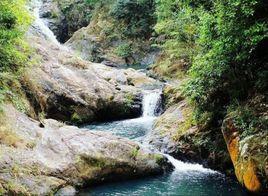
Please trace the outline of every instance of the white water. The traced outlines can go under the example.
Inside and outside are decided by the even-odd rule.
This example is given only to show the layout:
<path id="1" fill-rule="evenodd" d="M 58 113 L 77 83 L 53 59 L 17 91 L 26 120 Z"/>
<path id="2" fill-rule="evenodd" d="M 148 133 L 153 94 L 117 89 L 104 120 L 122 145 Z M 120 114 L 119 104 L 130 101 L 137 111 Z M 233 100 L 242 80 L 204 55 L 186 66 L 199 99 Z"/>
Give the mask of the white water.
<path id="1" fill-rule="evenodd" d="M 210 169 L 205 168 L 201 165 L 182 162 L 167 154 L 163 154 L 173 165 L 175 169 L 172 173 L 170 173 L 147 179 L 146 178 L 137 180 L 114 183 L 106 184 L 105 185 L 84 190 L 78 195 L 85 196 L 93 195 L 92 196 L 106 195 L 108 196 L 119 195 L 123 196 L 128 195 L 139 195 L 143 196 L 156 195 L 183 195 L 187 196 L 198 195 L 220 195 L 224 196 L 235 195 L 244 195 L 243 193 L 235 183 L 226 179 L 224 175 Z M 155 112 L 161 102 L 161 90 L 157 91 L 146 91 L 143 100 L 143 114 L 141 118 L 106 123 L 102 123 L 93 127 L 93 129 L 102 130 L 106 130 L 114 134 L 134 140 L 138 140 L 142 146 L 150 152 L 153 152 L 161 154 L 144 140 L 144 136 L 152 130 L 154 121 L 157 117 L 157 113 Z M 92 124 L 87 127 L 92 130 Z"/>
<path id="2" fill-rule="evenodd" d="M 43 19 L 40 18 L 40 9 L 42 5 L 42 2 L 39 0 L 34 0 L 32 3 L 33 12 L 35 19 L 34 23 L 34 27 L 37 27 L 45 38 L 49 40 L 53 43 L 60 47 L 61 45 L 54 34 L 45 23 Z"/>
<path id="3" fill-rule="evenodd" d="M 178 172 L 183 172 L 196 171 L 202 173 L 219 173 L 215 171 L 207 168 L 205 168 L 201 165 L 199 164 L 195 164 L 187 163 L 180 161 L 169 155 L 165 154 L 163 154 L 172 164 L 175 168 L 175 171 Z"/>
<path id="4" fill-rule="evenodd" d="M 145 91 L 144 90 L 143 105 L 143 116 L 144 118 L 149 117 L 156 117 L 156 113 L 158 108 L 161 103 L 161 98 L 162 90 L 160 89 L 155 89 L 157 90 Z"/>
<path id="5" fill-rule="evenodd" d="M 144 92 L 143 103 L 143 114 L 141 118 L 140 117 L 138 123 L 146 123 L 148 127 L 149 130 L 151 130 L 153 125 L 153 123 L 156 118 L 156 112 L 162 100 L 161 99 L 162 89 L 157 89 L 155 90 L 146 91 Z M 216 173 L 216 171 L 209 169 L 203 167 L 202 165 L 198 164 L 185 163 L 176 159 L 173 157 L 169 155 L 165 154 L 163 154 L 172 164 L 175 168 L 175 172 L 185 172 L 194 171 L 202 173 Z M 151 147 L 147 145 L 147 147 L 151 148 Z"/>

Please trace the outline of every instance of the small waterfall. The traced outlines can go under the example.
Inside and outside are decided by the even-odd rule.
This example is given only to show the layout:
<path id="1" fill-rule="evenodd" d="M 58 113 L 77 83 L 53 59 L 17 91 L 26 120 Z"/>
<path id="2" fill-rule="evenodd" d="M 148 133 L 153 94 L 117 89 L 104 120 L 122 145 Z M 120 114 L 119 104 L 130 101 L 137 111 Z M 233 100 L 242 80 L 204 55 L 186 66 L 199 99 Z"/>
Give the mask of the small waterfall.
<path id="1" fill-rule="evenodd" d="M 175 171 L 178 172 L 187 172 L 191 171 L 194 172 L 207 173 L 216 174 L 214 173 L 221 174 L 216 171 L 206 168 L 205 169 L 202 165 L 198 164 L 187 163 L 180 161 L 169 155 L 165 154 L 163 154 L 172 164 L 175 168 Z"/>
<path id="2" fill-rule="evenodd" d="M 159 110 L 161 103 L 161 99 L 162 89 L 157 89 L 155 90 L 149 90 L 144 92 L 143 103 L 143 115 L 140 119 L 139 117 L 139 123 L 143 118 L 144 120 L 143 124 L 144 123 L 148 121 L 149 122 L 148 126 L 148 130 L 152 129 L 154 119 L 156 118 L 157 114 L 159 114 Z M 209 173 L 212 174 L 219 173 L 213 170 L 205 168 L 202 165 L 198 164 L 187 163 L 180 161 L 169 155 L 165 154 L 159 152 L 147 143 L 142 142 L 141 146 L 142 145 L 146 148 L 151 149 L 151 151 L 162 154 L 170 161 L 175 168 L 175 172 L 187 172 Z"/>
<path id="3" fill-rule="evenodd" d="M 48 27 L 45 23 L 43 19 L 40 18 L 40 9 L 42 5 L 42 2 L 39 0 L 34 0 L 32 3 L 33 12 L 35 19 L 34 26 L 38 28 L 45 37 L 47 39 L 48 39 L 55 44 L 60 47 L 61 45 L 54 34 Z"/>
<path id="4" fill-rule="evenodd" d="M 155 117 L 159 111 L 159 108 L 161 104 L 161 97 L 162 91 L 161 89 L 157 89 L 157 90 L 146 91 L 144 92 L 143 103 L 143 117 Z"/>

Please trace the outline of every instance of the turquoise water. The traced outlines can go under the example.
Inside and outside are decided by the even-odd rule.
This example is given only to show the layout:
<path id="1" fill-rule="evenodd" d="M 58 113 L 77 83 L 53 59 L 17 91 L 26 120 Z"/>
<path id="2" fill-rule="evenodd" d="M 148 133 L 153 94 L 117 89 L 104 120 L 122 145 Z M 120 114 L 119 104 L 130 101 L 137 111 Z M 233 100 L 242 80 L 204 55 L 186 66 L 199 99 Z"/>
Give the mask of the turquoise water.
<path id="1" fill-rule="evenodd" d="M 110 132 L 118 136 L 125 137 L 131 139 L 142 139 L 142 138 L 148 131 L 151 126 L 152 128 L 153 122 L 156 118 L 155 117 L 141 118 L 143 117 L 140 118 L 127 120 L 102 123 L 100 123 L 92 124 L 85 127 L 91 130 L 105 131 Z"/>
<path id="2" fill-rule="evenodd" d="M 158 176 L 120 182 L 109 183 L 95 187 L 90 188 L 82 191 L 78 195 L 93 196 L 151 196 L 157 195 L 184 196 L 243 196 L 247 194 L 242 189 L 237 182 L 227 178 L 222 174 L 208 170 L 198 168 L 194 168 L 196 165 L 189 164 L 185 166 L 183 162 L 179 170 L 175 170 L 170 173 Z M 86 127 L 91 130 L 95 130 L 108 131 L 120 136 L 142 141 L 143 137 L 150 129 L 156 117 L 149 117 L 145 118 L 141 117 L 142 118 L 128 120 L 105 123 L 90 125 Z"/>
<path id="3" fill-rule="evenodd" d="M 221 175 L 211 174 L 201 174 L 198 172 L 192 172 L 182 173 L 174 171 L 174 172 L 160 176 L 135 180 L 131 180 L 123 182 L 111 183 L 96 187 L 86 190 L 82 191 L 79 195 L 92 196 L 124 196 L 128 195 L 135 196 L 153 196 L 157 195 L 178 196 L 239 196 L 247 195 L 241 189 L 237 183 L 230 180 Z"/>
<path id="4" fill-rule="evenodd" d="M 166 155 L 169 160 L 175 167 L 174 171 L 163 175 L 119 182 L 108 183 L 81 191 L 78 195 L 85 196 L 156 196 L 160 195 L 169 196 L 244 196 L 246 194 L 237 182 L 224 176 L 218 172 L 204 168 L 202 165 L 185 163 L 175 159 L 168 155 Z M 84 127 L 91 130 L 107 131 L 119 136 L 129 138 L 142 143 L 146 135 L 152 128 L 154 122 L 157 117 L 156 112 L 159 105 L 160 96 L 160 92 L 155 91 L 145 95 L 143 102 L 143 116 L 139 118 L 127 120 L 103 123 L 92 124 Z"/>

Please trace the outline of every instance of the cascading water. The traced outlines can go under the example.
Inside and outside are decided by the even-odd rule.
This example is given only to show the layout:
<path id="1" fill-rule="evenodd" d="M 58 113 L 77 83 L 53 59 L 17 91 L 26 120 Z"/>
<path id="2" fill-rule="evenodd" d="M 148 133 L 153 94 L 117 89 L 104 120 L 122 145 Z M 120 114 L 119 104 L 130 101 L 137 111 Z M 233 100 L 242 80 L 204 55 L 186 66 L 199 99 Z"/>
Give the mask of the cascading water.
<path id="1" fill-rule="evenodd" d="M 162 90 L 161 89 L 158 89 L 154 90 L 145 90 L 143 93 L 143 99 L 142 103 L 143 113 L 141 117 L 133 119 L 103 123 L 92 124 L 85 127 L 91 130 L 95 130 L 106 131 L 111 132 L 119 136 L 126 137 L 130 139 L 134 139 L 140 142 L 142 142 L 143 138 L 152 128 L 154 122 L 157 117 L 159 110 L 160 112 Z"/>
<path id="2" fill-rule="evenodd" d="M 138 180 L 107 184 L 95 188 L 90 190 L 85 190 L 78 194 L 81 195 L 106 195 L 110 196 L 117 195 L 139 195 L 143 196 L 158 195 L 190 195 L 188 196 L 197 195 L 195 196 L 204 195 L 244 195 L 240 188 L 236 183 L 225 178 L 224 175 L 210 169 L 204 168 L 202 165 L 198 164 L 185 163 L 176 159 L 169 155 L 163 154 L 174 166 L 174 171 L 168 174 L 151 178 L 140 179 Z M 152 130 L 154 121 L 157 117 L 159 109 L 161 105 L 161 97 L 162 89 L 157 89 L 155 90 L 148 90 L 144 91 L 143 102 L 143 114 L 140 118 L 120 121 L 90 125 L 86 127 L 91 130 L 105 130 L 121 136 L 136 140 L 152 151 L 157 152 L 153 147 L 144 142 L 144 136 Z"/>
<path id="3" fill-rule="evenodd" d="M 140 195 L 144 196 L 155 195 L 233 195 L 244 195 L 233 181 L 229 182 L 221 175 L 213 170 L 207 169 L 200 165 L 185 163 L 175 159 L 169 155 L 165 155 L 174 166 L 175 170 L 170 174 L 163 175 L 158 177 L 108 184 L 89 190 L 82 191 L 79 195 Z M 91 130 L 99 130 L 112 132 L 117 135 L 137 140 L 142 143 L 144 137 L 148 132 L 152 130 L 153 124 L 159 112 L 159 107 L 161 104 L 161 95 L 162 91 L 159 89 L 156 90 L 144 91 L 143 106 L 143 114 L 140 118 L 113 122 L 89 125 L 85 127 Z M 41 35 L 56 45 L 62 48 L 62 45 L 59 43 L 54 34 L 40 17 L 40 10 L 42 3 L 40 0 L 34 0 L 32 6 L 34 14 L 36 19 L 33 26 L 38 30 Z"/>
<path id="4" fill-rule="evenodd" d="M 39 0 L 34 0 L 32 3 L 33 15 L 34 13 L 35 20 L 33 26 L 38 29 L 43 36 L 50 41 L 56 45 L 60 47 L 61 45 L 54 34 L 48 27 L 45 23 L 43 19 L 40 18 L 40 9 L 42 5 L 42 2 Z"/>
<path id="5" fill-rule="evenodd" d="M 161 97 L 162 91 L 159 89 L 155 89 L 157 90 L 146 91 L 142 94 L 144 94 L 143 101 L 143 113 L 142 117 L 144 118 L 149 117 L 156 117 L 157 114 L 161 104 Z"/>

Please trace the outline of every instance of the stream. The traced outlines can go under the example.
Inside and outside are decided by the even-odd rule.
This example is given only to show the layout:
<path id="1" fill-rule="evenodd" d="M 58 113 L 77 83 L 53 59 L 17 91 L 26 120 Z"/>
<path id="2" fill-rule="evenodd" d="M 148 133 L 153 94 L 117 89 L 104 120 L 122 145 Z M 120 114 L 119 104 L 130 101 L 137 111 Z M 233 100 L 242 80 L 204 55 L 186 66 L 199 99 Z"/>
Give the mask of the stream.
<path id="1" fill-rule="evenodd" d="M 124 196 L 128 195 L 139 196 L 170 195 L 200 196 L 205 195 L 212 196 L 216 195 L 227 196 L 241 196 L 246 194 L 236 181 L 230 179 L 218 172 L 203 167 L 203 165 L 186 163 L 175 159 L 169 155 L 165 155 L 174 166 L 176 168 L 172 172 L 162 175 L 120 182 L 109 183 L 93 187 L 81 191 L 77 195 L 110 196 Z M 119 136 L 128 138 L 136 141 L 156 152 L 157 152 L 153 147 L 143 143 L 145 136 L 152 130 L 153 124 L 159 114 L 159 108 L 161 104 L 161 89 L 155 89 L 153 90 L 144 90 L 143 107 L 143 115 L 139 118 L 119 121 L 91 124 L 84 127 L 90 130 L 94 130 L 107 131 Z M 41 34 L 59 47 L 65 47 L 60 44 L 51 30 L 47 26 L 45 22 L 39 16 L 41 4 L 41 0 L 34 0 L 32 6 L 35 18 L 34 28 L 39 29 Z"/>
<path id="2" fill-rule="evenodd" d="M 80 192 L 79 195 L 98 196 L 106 195 L 107 196 L 123 196 L 127 195 L 142 196 L 167 195 L 198 196 L 212 196 L 216 195 L 227 196 L 241 196 L 246 194 L 237 182 L 224 176 L 223 174 L 203 167 L 203 165 L 186 163 L 175 159 L 169 155 L 165 155 L 174 166 L 175 168 L 173 172 L 158 176 L 132 180 L 121 182 L 116 182 L 98 186 L 87 189 Z M 109 131 L 116 135 L 134 140 L 155 151 L 150 145 L 142 143 L 147 133 L 148 133 L 152 130 L 153 124 L 158 115 L 159 108 L 161 104 L 161 90 L 157 89 L 156 90 L 146 91 L 144 92 L 143 105 L 143 115 L 139 118 L 119 121 L 91 124 L 84 127 L 90 130 Z"/>

